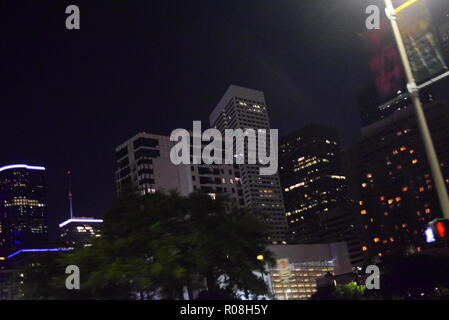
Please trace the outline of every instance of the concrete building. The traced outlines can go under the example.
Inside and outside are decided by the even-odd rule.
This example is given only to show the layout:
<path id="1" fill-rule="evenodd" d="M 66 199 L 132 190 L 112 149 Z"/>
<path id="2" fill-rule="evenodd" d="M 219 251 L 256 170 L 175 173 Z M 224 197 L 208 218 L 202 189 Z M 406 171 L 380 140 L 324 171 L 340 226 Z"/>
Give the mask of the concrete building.
<path id="1" fill-rule="evenodd" d="M 338 243 L 323 244 L 277 245 L 267 247 L 273 254 L 275 261 L 288 259 L 287 271 L 289 277 L 282 276 L 281 271 L 278 265 L 269 268 L 269 286 L 273 297 L 277 300 L 308 300 L 317 290 L 317 280 L 323 277 L 328 273 L 335 275 L 346 274 L 352 272 L 352 266 L 350 262 L 347 247 L 345 243 Z"/>
<path id="2" fill-rule="evenodd" d="M 116 148 L 116 184 L 117 192 L 121 191 L 123 187 L 129 184 L 134 184 L 139 190 L 143 194 L 153 193 L 157 190 L 177 190 L 179 183 L 179 179 L 177 167 L 170 162 L 170 151 L 172 146 L 169 137 L 142 132 L 123 143 Z"/>
<path id="3" fill-rule="evenodd" d="M 211 127 L 218 129 L 224 134 L 226 129 L 254 129 L 257 131 L 260 129 L 270 129 L 270 125 L 265 97 L 263 92 L 233 85 L 231 85 L 212 112 L 209 119 Z M 240 175 L 242 186 L 244 205 L 250 207 L 266 212 L 271 216 L 270 221 L 272 228 L 272 234 L 269 240 L 275 243 L 284 242 L 286 239 L 286 232 L 287 226 L 283 201 L 278 174 L 267 176 L 260 175 L 259 170 L 261 165 L 257 164 L 255 165 L 246 163 L 237 165 L 238 171 Z M 249 149 L 245 148 L 245 155 Z"/>
<path id="4" fill-rule="evenodd" d="M 186 164 L 174 165 L 170 158 L 170 151 L 174 144 L 168 136 L 140 133 L 116 148 L 116 184 L 118 193 L 122 190 L 124 186 L 131 183 L 138 187 L 139 191 L 143 194 L 153 193 L 157 191 L 177 191 L 181 196 L 186 196 L 195 191 L 207 192 L 211 197 L 215 197 L 219 194 L 226 194 L 239 205 L 243 204 L 240 178 L 233 165 L 212 165 L 201 162 L 197 164 Z"/>

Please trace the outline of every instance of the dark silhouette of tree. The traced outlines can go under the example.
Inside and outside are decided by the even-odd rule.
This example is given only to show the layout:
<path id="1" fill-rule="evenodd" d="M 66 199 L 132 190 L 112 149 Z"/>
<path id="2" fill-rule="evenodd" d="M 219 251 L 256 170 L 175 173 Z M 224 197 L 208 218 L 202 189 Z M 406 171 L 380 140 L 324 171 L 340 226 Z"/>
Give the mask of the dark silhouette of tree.
<path id="1" fill-rule="evenodd" d="M 202 295 L 205 299 L 216 298 L 220 299 L 234 298 L 237 290 L 247 293 L 260 294 L 267 294 L 267 288 L 263 280 L 255 272 L 262 274 L 265 270 L 264 263 L 273 263 L 271 253 L 266 250 L 267 239 L 270 231 L 265 216 L 252 210 L 237 208 L 227 197 L 218 197 L 214 201 L 207 194 L 195 193 L 183 198 L 176 193 L 163 194 L 159 193 L 141 196 L 131 187 L 121 194 L 112 208 L 105 213 L 102 228 L 102 237 L 94 241 L 93 246 L 75 250 L 71 253 L 63 255 L 49 264 L 43 264 L 41 269 L 26 270 L 30 281 L 24 281 L 24 297 L 33 298 L 93 299 L 149 299 L 153 298 L 182 299 L 184 289 L 202 291 Z M 66 265 L 78 265 L 81 271 L 81 290 L 66 290 L 64 285 L 66 276 L 64 272 Z M 43 270 L 51 270 L 53 275 L 47 283 L 51 290 L 37 291 L 26 285 L 43 274 Z M 264 255 L 265 261 L 256 260 L 258 255 Z"/>
<path id="2" fill-rule="evenodd" d="M 364 285 L 359 285 L 355 282 L 351 282 L 346 284 L 330 285 L 319 288 L 316 293 L 312 296 L 311 300 L 362 300 L 366 299 L 365 293 L 366 289 Z"/>

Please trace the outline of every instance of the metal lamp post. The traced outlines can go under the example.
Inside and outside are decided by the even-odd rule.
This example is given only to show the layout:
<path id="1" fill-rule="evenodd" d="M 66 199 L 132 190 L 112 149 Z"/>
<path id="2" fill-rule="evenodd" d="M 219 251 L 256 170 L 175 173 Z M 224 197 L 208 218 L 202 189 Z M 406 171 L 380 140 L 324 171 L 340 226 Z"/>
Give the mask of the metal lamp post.
<path id="1" fill-rule="evenodd" d="M 445 183 L 430 132 L 419 96 L 419 89 L 414 78 L 411 65 L 409 60 L 404 42 L 402 38 L 397 20 L 397 11 L 393 5 L 392 0 L 385 0 L 387 15 L 391 23 L 394 35 L 403 65 L 407 81 L 407 88 L 410 94 L 416 115 L 420 132 L 431 171 L 441 208 L 444 218 L 449 219 L 449 199 Z M 410 4 L 412 3 L 417 1 L 411 1 Z"/>

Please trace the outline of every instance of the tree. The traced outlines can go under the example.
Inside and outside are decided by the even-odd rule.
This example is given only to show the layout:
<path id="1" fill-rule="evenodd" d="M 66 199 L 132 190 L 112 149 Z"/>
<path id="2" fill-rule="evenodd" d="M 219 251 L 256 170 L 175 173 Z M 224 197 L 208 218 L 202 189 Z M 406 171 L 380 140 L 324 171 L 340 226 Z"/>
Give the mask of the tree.
<path id="1" fill-rule="evenodd" d="M 351 282 L 346 284 L 329 285 L 324 287 L 319 288 L 317 292 L 312 296 L 312 300 L 362 300 L 366 299 L 365 293 L 366 287 L 362 285 L 359 285 L 355 282 Z"/>
<path id="2" fill-rule="evenodd" d="M 357 283 L 355 282 L 350 282 L 350 283 L 342 285 L 337 285 L 335 291 L 338 300 L 363 300 L 364 298 L 364 293 L 366 289 L 366 287 L 362 285 L 357 285 Z"/>
<path id="3" fill-rule="evenodd" d="M 48 297 L 70 299 L 119 299 L 150 298 L 181 299 L 184 288 L 191 290 L 203 290 L 202 297 L 232 298 L 238 290 L 248 293 L 265 294 L 267 290 L 265 283 L 255 272 L 263 273 L 265 262 L 272 263 L 271 253 L 266 250 L 267 237 L 270 231 L 265 216 L 253 210 L 238 208 L 226 197 L 218 197 L 214 200 L 206 194 L 193 193 L 188 197 L 182 197 L 176 193 L 158 193 L 141 196 L 133 189 L 128 189 L 119 196 L 113 207 L 103 215 L 102 237 L 93 242 L 93 246 L 75 250 L 54 260 L 51 268 L 53 275 L 51 282 L 54 290 Z M 65 270 L 65 265 L 78 265 L 81 271 L 81 290 L 64 290 L 63 286 L 65 277 L 64 273 L 54 274 L 55 270 Z M 39 276 L 43 269 L 34 269 L 29 276 L 31 278 Z M 265 261 L 256 260 L 257 255 L 264 255 Z M 31 290 L 24 290 L 28 295 L 32 294 Z"/>

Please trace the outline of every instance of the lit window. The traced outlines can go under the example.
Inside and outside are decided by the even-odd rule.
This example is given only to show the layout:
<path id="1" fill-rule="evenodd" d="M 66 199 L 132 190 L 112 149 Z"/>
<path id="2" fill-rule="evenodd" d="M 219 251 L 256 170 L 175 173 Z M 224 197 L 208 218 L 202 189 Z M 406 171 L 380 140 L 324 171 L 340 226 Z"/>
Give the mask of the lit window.
<path id="1" fill-rule="evenodd" d="M 367 211 L 365 210 L 361 210 L 361 215 L 366 215 L 367 213 Z"/>
<path id="2" fill-rule="evenodd" d="M 377 237 L 372 240 L 376 243 L 380 242 L 380 238 Z"/>

